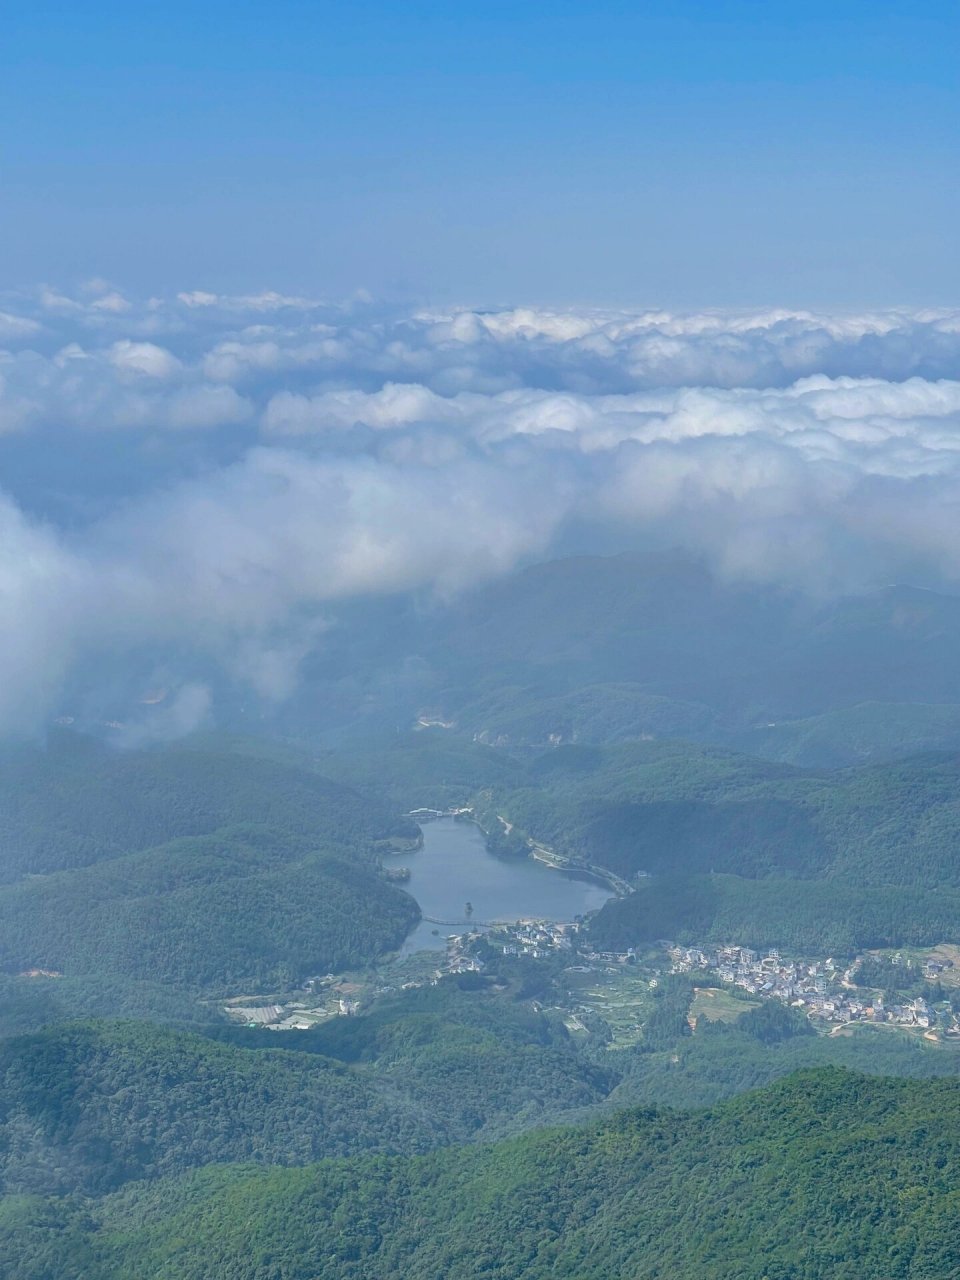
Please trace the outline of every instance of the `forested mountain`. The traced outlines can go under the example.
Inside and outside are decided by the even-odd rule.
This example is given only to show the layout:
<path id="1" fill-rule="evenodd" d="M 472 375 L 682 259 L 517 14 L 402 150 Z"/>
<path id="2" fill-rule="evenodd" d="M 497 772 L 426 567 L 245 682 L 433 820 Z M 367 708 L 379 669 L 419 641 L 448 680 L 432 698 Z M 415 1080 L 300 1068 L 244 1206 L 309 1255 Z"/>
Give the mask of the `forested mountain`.
<path id="1" fill-rule="evenodd" d="M 320 776 L 305 759 L 297 762 L 226 749 L 180 747 L 124 753 L 64 734 L 47 749 L 9 749 L 0 776 L 0 868 L 0 965 L 8 974 L 37 968 L 95 981 L 144 982 L 215 993 L 297 982 L 309 974 L 360 963 L 399 944 L 420 915 L 414 900 L 379 875 L 380 848 L 418 837 L 416 826 L 400 816 L 397 806 Z"/>
<path id="2" fill-rule="evenodd" d="M 253 1160 L 266 1164 L 303 1164 L 323 1156 L 365 1152 L 418 1152 L 440 1145 L 502 1135 L 602 1102 L 620 1077 L 575 1051 L 562 1025 L 524 1007 L 478 995 L 464 999 L 454 984 L 442 991 L 427 990 L 361 1019 L 338 1019 L 312 1033 L 279 1035 L 223 1028 L 214 1038 L 134 1021 L 67 1023 L 0 1041 L 0 1189 L 5 1193 L 94 1192 L 215 1162 Z"/>
<path id="3" fill-rule="evenodd" d="M 82 1204 L 26 1198 L 7 1203 L 0 1225 L 0 1257 L 9 1280 L 75 1280 L 95 1274 L 103 1280 L 221 1280 L 288 1280 L 487 1278 L 495 1280 L 719 1280 L 864 1280 L 943 1280 L 960 1272 L 960 1236 L 955 1201 L 960 1169 L 960 1087 L 956 1081 L 916 1083 L 873 1079 L 836 1071 L 806 1072 L 703 1113 L 628 1111 L 592 1127 L 542 1132 L 496 1144 L 442 1151 L 423 1157 L 336 1160 L 297 1170 L 224 1166 Z"/>
<path id="4" fill-rule="evenodd" d="M 379 876 L 376 856 L 385 842 L 410 839 L 417 830 L 398 813 L 410 803 L 479 803 L 489 829 L 500 812 L 521 832 L 579 861 L 605 866 L 630 880 L 642 871 L 637 893 L 607 905 L 591 927 L 599 945 L 621 947 L 656 937 L 733 940 L 844 954 L 868 945 L 935 942 L 960 931 L 960 757 L 947 754 L 828 772 L 777 765 L 719 748 L 672 742 L 638 742 L 605 747 L 559 746 L 527 762 L 435 729 L 379 747 L 325 752 L 315 759 L 224 743 L 122 754 L 66 737 L 47 750 L 11 755 L 2 776 L 6 885 L 0 887 L 0 963 L 9 974 L 32 969 L 217 994 L 293 984 L 305 975 L 359 963 L 399 944 L 418 916 L 411 898 Z M 180 837 L 150 845 L 150 834 Z M 88 997 L 77 1008 L 101 1012 Z"/>
<path id="5" fill-rule="evenodd" d="M 598 744 L 653 738 L 685 738 L 795 764 L 832 767 L 900 757 L 927 749 L 960 749 L 960 682 L 952 661 L 960 641 L 960 597 L 903 585 L 816 601 L 785 589 L 726 582 L 696 558 L 676 551 L 610 556 L 577 556 L 535 564 L 456 597 L 426 600 L 402 595 L 330 605 L 322 642 L 302 660 L 296 697 L 277 705 L 235 688 L 222 672 L 203 671 L 216 697 L 218 726 L 254 736 L 303 742 L 312 750 L 362 741 L 379 748 L 423 719 L 454 725 L 453 732 L 530 753 L 554 740 Z M 134 713 L 149 733 L 151 709 L 137 702 L 143 672 L 117 673 L 117 698 L 89 705 L 82 686 L 65 695 L 63 709 L 96 736 L 117 734 L 103 727 Z M 94 670 L 86 683 L 104 684 Z"/>
<path id="6" fill-rule="evenodd" d="M 499 831 L 498 813 L 515 826 L 509 848 L 523 853 L 528 836 L 581 863 L 606 867 L 638 885 L 637 892 L 606 906 L 590 927 L 599 946 L 623 947 L 662 936 L 691 941 L 715 939 L 845 954 L 866 946 L 932 943 L 960 933 L 960 757 L 950 752 L 830 772 L 776 764 L 721 748 L 673 741 L 632 742 L 608 746 L 562 745 L 527 760 L 437 729 L 310 757 L 237 740 L 122 754 L 65 734 L 47 750 L 10 751 L 2 774 L 4 829 L 1 849 L 7 883 L 0 886 L 0 964 L 9 975 L 38 968 L 80 978 L 219 995 L 295 984 L 309 974 L 356 965 L 399 945 L 418 917 L 411 898 L 381 877 L 377 861 L 383 848 L 417 838 L 417 828 L 399 813 L 411 804 L 474 804 L 491 833 Z M 79 1012 L 108 1011 L 89 993 L 76 1005 Z"/>
<path id="7" fill-rule="evenodd" d="M 960 683 L 952 661 L 960 640 L 960 597 L 903 585 L 817 601 L 787 590 L 724 581 L 697 559 L 677 551 L 613 556 L 577 556 L 533 565 L 453 600 L 427 605 L 397 600 L 342 609 L 319 651 L 305 666 L 303 691 L 288 709 L 265 712 L 269 725 L 307 741 L 383 738 L 413 724 L 422 713 L 515 751 L 536 750 L 554 739 L 599 744 L 652 737 L 693 739 L 791 763 L 833 767 L 902 756 L 932 748 L 960 748 Z"/>
<path id="8" fill-rule="evenodd" d="M 516 789 L 492 788 L 480 801 L 486 825 L 493 831 L 500 813 L 520 832 L 580 862 L 606 867 L 638 885 L 638 892 L 605 906 L 592 927 L 603 945 L 624 946 L 658 937 L 721 939 L 845 954 L 859 947 L 935 942 L 960 930 L 960 755 L 944 753 L 838 771 L 805 770 L 766 762 L 717 748 L 674 742 L 650 742 L 607 747 L 561 746 L 518 768 Z"/>
<path id="9" fill-rule="evenodd" d="M 463 989 L 451 980 L 379 1002 L 361 1017 L 335 1019 L 308 1032 L 284 1035 L 219 1025 L 200 1034 L 133 1021 L 66 1023 L 0 1041 L 0 1190 L 6 1194 L 94 1193 L 215 1163 L 243 1160 L 267 1164 L 302 1164 L 330 1155 L 370 1152 L 417 1153 L 439 1146 L 496 1138 L 576 1115 L 635 1102 L 688 1105 L 716 1100 L 807 1066 L 834 1063 L 898 1075 L 956 1075 L 959 1065 L 953 1053 L 868 1031 L 851 1038 L 817 1037 L 802 1017 L 780 1027 L 776 1020 L 746 1013 L 733 1025 L 703 1023 L 692 1037 L 685 1021 L 691 992 L 679 1000 L 677 1025 L 664 1018 L 645 1035 L 641 1052 L 599 1053 L 571 1039 L 560 1018 L 535 1011 L 528 1002 L 490 991 Z"/>
<path id="10" fill-rule="evenodd" d="M 507 817 L 557 848 L 608 866 L 626 876 L 679 870 L 747 875 L 830 875 L 863 883 L 927 887 L 960 884 L 960 754 L 928 755 L 892 763 L 831 772 L 795 769 L 714 748 L 674 742 L 631 744 L 607 748 L 563 747 L 539 757 L 521 778 L 525 784 L 509 795 L 497 793 Z"/>
<path id="11" fill-rule="evenodd" d="M 490 683 L 557 694 L 612 682 L 679 703 L 676 715 L 695 725 L 691 703 L 700 708 L 700 732 L 710 737 L 710 712 L 732 732 L 775 721 L 802 719 L 863 703 L 960 705 L 960 682 L 951 659 L 960 638 L 960 598 L 902 586 L 817 603 L 783 590 L 723 582 L 702 563 L 678 553 L 577 557 L 536 565 L 488 587 L 451 610 L 439 632 L 450 670 L 470 669 L 474 689 Z M 931 729 L 932 734 L 957 732 L 956 717 Z M 661 731 L 682 736 L 681 722 Z M 637 729 L 647 728 L 640 713 Z M 484 727 L 497 731 L 495 719 Z"/>
<path id="12" fill-rule="evenodd" d="M 40 874 L 87 865 L 187 836 L 208 835 L 223 827 L 250 822 L 275 830 L 309 837 L 318 845 L 369 851 L 377 840 L 395 833 L 411 834 L 393 808 L 319 775 L 306 758 L 278 760 L 268 750 L 254 755 L 213 745 L 207 748 L 175 745 L 151 750 L 118 751 L 76 734 L 56 732 L 47 747 L 6 746 L 0 760 L 0 878 L 10 881 L 25 873 Z"/>
<path id="13" fill-rule="evenodd" d="M 319 850 L 311 839 L 254 827 L 226 827 L 211 835 L 189 838 L 75 870 L 29 878 L 0 890 L 0 963 L 9 971 L 41 969 L 76 975 L 152 981 L 211 994 L 235 994 L 240 990 L 294 985 L 308 975 L 351 966 L 399 945 L 420 915 L 408 894 L 382 879 L 368 860 L 347 852 Z"/>
<path id="14" fill-rule="evenodd" d="M 254 1054 L 200 1037 L 141 1022 L 68 1024 L 0 1042 L 0 1110 L 2 1135 L 0 1163 L 4 1193 L 99 1193 L 126 1183 L 229 1160 L 253 1160 L 269 1164 L 303 1164 L 327 1155 L 366 1151 L 423 1151 L 446 1138 L 442 1122 L 375 1081 L 321 1056 L 272 1051 Z"/>
<path id="15" fill-rule="evenodd" d="M 511 753 L 441 730 L 396 734 L 384 741 L 351 743 L 316 754 L 317 766 L 328 777 L 337 779 L 382 803 L 386 801 L 404 808 L 464 806 L 483 788 L 512 788 L 523 774 L 523 765 Z"/>
<path id="16" fill-rule="evenodd" d="M 314 749 L 363 739 L 379 746 L 424 718 L 453 725 L 456 732 L 525 752 L 543 749 L 553 738 L 595 744 L 677 736 L 805 766 L 836 767 L 903 756 L 927 749 L 960 749 L 960 682 L 953 659 L 960 641 L 960 596 L 897 585 L 853 595 L 813 599 L 790 590 L 726 581 L 693 556 L 674 551 L 610 556 L 576 556 L 534 564 L 458 596 L 430 600 L 401 595 L 329 605 L 323 641 L 302 660 L 297 696 L 278 706 L 236 688 L 220 673 L 203 672 L 215 690 L 218 724 L 240 732 L 299 741 Z M 81 690 L 63 706 L 84 727 L 103 735 L 103 721 L 122 720 L 134 709 L 149 730 L 151 712 L 135 701 L 143 673 L 118 681 L 125 695 L 84 715 Z"/>
<path id="17" fill-rule="evenodd" d="M 955 890 L 908 890 L 897 886 L 868 888 L 830 880 L 811 881 L 777 878 L 758 880 L 728 875 L 676 875 L 653 878 L 632 895 L 608 902 L 588 925 L 590 936 L 599 948 L 620 950 L 652 938 L 670 938 L 687 944 L 730 942 L 759 947 L 782 947 L 798 953 L 849 956 L 866 947 L 924 946 L 956 936 L 960 923 L 960 893 Z"/>
<path id="18" fill-rule="evenodd" d="M 960 184 L 957 180 L 960 4 L 799 3 L 236 0 L 0 0 L 0 548 L 0 1280 L 960 1280 Z"/>

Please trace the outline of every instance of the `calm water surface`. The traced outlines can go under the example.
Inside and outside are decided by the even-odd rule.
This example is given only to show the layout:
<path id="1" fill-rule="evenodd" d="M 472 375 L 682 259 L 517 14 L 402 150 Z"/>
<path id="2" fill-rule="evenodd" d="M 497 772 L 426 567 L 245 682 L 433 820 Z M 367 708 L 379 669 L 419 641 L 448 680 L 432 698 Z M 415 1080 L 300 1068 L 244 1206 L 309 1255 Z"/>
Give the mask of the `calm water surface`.
<path id="1" fill-rule="evenodd" d="M 402 887 L 417 900 L 424 915 L 452 921 L 463 921 L 466 902 L 472 903 L 476 921 L 510 920 L 534 917 L 565 921 L 602 906 L 612 895 L 605 886 L 572 877 L 530 859 L 510 860 L 494 857 L 487 851 L 482 834 L 473 823 L 446 818 L 423 823 L 424 845 L 419 851 L 398 856 L 392 865 L 408 866 L 412 878 Z M 402 950 L 405 955 L 417 950 L 445 948 L 447 935 L 459 930 L 423 921 L 408 937 Z"/>

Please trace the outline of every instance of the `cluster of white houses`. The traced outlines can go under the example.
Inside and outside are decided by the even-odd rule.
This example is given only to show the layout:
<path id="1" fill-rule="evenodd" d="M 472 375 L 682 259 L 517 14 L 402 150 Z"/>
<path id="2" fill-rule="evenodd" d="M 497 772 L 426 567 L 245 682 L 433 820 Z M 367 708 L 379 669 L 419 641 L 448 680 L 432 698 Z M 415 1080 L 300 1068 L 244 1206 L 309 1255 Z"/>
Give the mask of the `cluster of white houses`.
<path id="1" fill-rule="evenodd" d="M 720 984 L 736 986 L 751 995 L 777 999 L 803 1009 L 812 1017 L 838 1023 L 862 1021 L 893 1023 L 927 1029 L 938 1023 L 937 1013 L 922 996 L 888 1004 L 880 992 L 855 986 L 850 977 L 857 964 L 846 968 L 838 967 L 833 958 L 805 961 L 784 959 L 776 949 L 762 954 L 749 948 L 732 945 L 711 949 L 675 946 L 669 948 L 672 973 L 701 972 L 714 974 Z M 933 980 L 942 966 L 928 965 L 923 976 Z M 956 1019 L 950 1014 L 945 1030 L 957 1031 Z"/>
<path id="2" fill-rule="evenodd" d="M 508 939 L 503 946 L 504 955 L 529 955 L 537 959 L 551 950 L 559 949 L 569 951 L 573 949 L 573 939 L 578 927 L 576 924 L 561 923 L 542 920 L 523 920 L 512 926 L 501 926 L 498 932 L 506 935 Z"/>

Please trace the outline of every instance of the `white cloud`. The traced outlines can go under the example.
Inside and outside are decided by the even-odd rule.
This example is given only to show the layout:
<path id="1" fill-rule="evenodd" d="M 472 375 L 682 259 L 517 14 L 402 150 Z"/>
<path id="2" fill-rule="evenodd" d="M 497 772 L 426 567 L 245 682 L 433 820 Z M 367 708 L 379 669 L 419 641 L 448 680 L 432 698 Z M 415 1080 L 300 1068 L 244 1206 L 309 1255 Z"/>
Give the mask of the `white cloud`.
<path id="1" fill-rule="evenodd" d="M 107 353 L 107 358 L 118 369 L 144 375 L 153 378 L 168 378 L 180 371 L 182 367 L 180 361 L 168 351 L 152 343 L 122 340 L 113 344 Z"/>
<path id="2" fill-rule="evenodd" d="M 177 299 L 186 306 L 191 307 L 211 307 L 217 305 L 219 300 L 217 295 L 209 292 L 198 290 L 182 292 L 177 295 Z"/>
<path id="3" fill-rule="evenodd" d="M 42 333 L 42 326 L 38 321 L 25 317 L 0 311 L 0 342 L 16 342 L 30 338 Z"/>
<path id="4" fill-rule="evenodd" d="M 93 311 L 121 314 L 128 312 L 131 308 L 130 303 L 120 292 L 112 291 L 94 299 L 89 305 Z"/>
<path id="5" fill-rule="evenodd" d="M 207 382 L 199 372 L 186 366 L 168 350 L 149 342 L 120 340 L 105 348 L 88 349 L 75 341 L 48 355 L 31 350 L 13 354 L 0 352 L 0 432 L 78 430 L 89 432 L 122 430 L 153 431 L 158 429 L 201 430 L 248 421 L 253 411 L 252 405 L 231 386 Z"/>
<path id="6" fill-rule="evenodd" d="M 48 711 L 76 653 L 84 622 L 85 592 L 91 585 L 84 562 L 69 552 L 53 530 L 26 519 L 11 501 L 0 494 L 0 671 L 0 729 L 37 724 Z"/>
<path id="7" fill-rule="evenodd" d="M 464 420 L 457 404 L 419 385 L 387 383 L 380 391 L 369 393 L 354 389 L 329 392 L 323 395 L 312 397 L 281 391 L 268 401 L 263 414 L 263 429 L 269 434 L 295 435 L 318 431 L 364 425 L 380 430 L 438 422 L 452 423 Z"/>
<path id="8" fill-rule="evenodd" d="M 158 707 L 145 711 L 117 725 L 113 741 L 124 747 L 135 748 L 152 743 L 172 741 L 183 737 L 205 726 L 212 718 L 213 698 L 210 688 L 202 682 L 188 680 Z"/>
<path id="9" fill-rule="evenodd" d="M 727 574 L 829 591 L 895 577 L 905 563 L 960 580 L 960 312 L 892 312 L 833 317 L 783 311 L 730 315 L 518 310 L 388 313 L 363 302 L 339 308 L 277 293 L 225 299 L 200 291 L 123 307 L 100 305 L 117 291 L 100 283 L 74 300 L 50 289 L 3 304 L 29 349 L 0 352 L 0 432 L 35 433 L 38 475 L 64 433 L 124 432 L 145 443 L 125 491 L 99 494 L 89 517 L 57 527 L 27 518 L 11 498 L 0 505 L 0 660 L 11 675 L 0 697 L 0 726 L 34 723 L 50 711 L 65 676 L 82 655 L 152 646 L 202 654 L 267 698 L 290 696 L 299 666 L 323 633 L 323 609 L 347 597 L 408 590 L 452 593 L 549 551 L 563 530 L 586 524 L 695 549 Z M 184 680 L 182 702 L 165 707 L 171 725 L 205 716 L 206 682 Z M 161 433 L 168 470 L 151 472 L 152 444 Z M 71 481 L 80 499 L 97 477 L 79 470 Z"/>

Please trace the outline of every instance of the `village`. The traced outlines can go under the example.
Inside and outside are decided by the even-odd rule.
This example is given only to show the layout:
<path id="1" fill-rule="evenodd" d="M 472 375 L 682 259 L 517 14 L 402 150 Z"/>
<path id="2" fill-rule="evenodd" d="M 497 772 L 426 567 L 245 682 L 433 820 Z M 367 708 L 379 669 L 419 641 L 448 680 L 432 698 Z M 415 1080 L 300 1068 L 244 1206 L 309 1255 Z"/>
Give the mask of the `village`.
<path id="1" fill-rule="evenodd" d="M 917 974 L 928 991 L 892 998 L 882 990 L 856 983 L 863 956 L 842 963 L 832 957 L 807 959 L 787 958 L 774 948 L 764 952 L 733 944 L 712 947 L 679 946 L 665 940 L 656 944 L 664 959 L 660 962 L 647 952 L 641 960 L 635 947 L 623 952 L 601 952 L 580 945 L 580 925 L 528 920 L 499 928 L 487 936 L 488 942 L 498 943 L 505 955 L 527 955 L 536 958 L 558 949 L 576 954 L 576 970 L 610 975 L 629 966 L 642 970 L 652 988 L 664 973 L 702 976 L 705 987 L 731 988 L 755 1000 L 775 999 L 802 1010 L 813 1022 L 838 1028 L 851 1023 L 885 1024 L 927 1032 L 932 1039 L 939 1033 L 960 1037 L 960 1020 L 940 984 L 944 976 L 955 989 L 954 961 L 946 956 L 928 956 Z M 888 958 L 894 969 L 905 963 L 900 952 Z M 464 964 L 462 944 L 457 951 L 457 963 Z"/>
<path id="2" fill-rule="evenodd" d="M 773 948 L 763 955 L 751 948 L 729 945 L 713 949 L 672 946 L 668 949 L 671 973 L 701 973 L 714 977 L 720 985 L 736 987 L 749 995 L 775 999 L 801 1009 L 812 1019 L 841 1025 L 858 1022 L 887 1023 L 926 1030 L 938 1026 L 946 1032 L 960 1034 L 960 1026 L 953 1011 L 934 1007 L 923 995 L 888 1003 L 882 991 L 858 986 L 854 980 L 862 957 L 847 965 L 838 964 L 832 957 L 821 960 L 790 960 Z M 932 984 L 938 981 L 947 964 L 931 960 L 924 965 L 923 978 Z M 895 955 L 891 963 L 898 963 Z"/>
<path id="3" fill-rule="evenodd" d="M 579 994 L 589 984 L 598 992 L 653 990 L 665 975 L 689 974 L 707 994 L 728 990 L 746 1009 L 760 1001 L 774 999 L 803 1011 L 820 1029 L 838 1031 L 852 1023 L 882 1024 L 920 1033 L 929 1039 L 960 1038 L 960 1019 L 945 991 L 958 992 L 960 969 L 947 954 L 933 954 L 909 964 L 923 991 L 889 992 L 857 983 L 864 956 L 849 960 L 789 957 L 772 948 L 762 952 L 742 945 L 682 946 L 663 939 L 647 950 L 597 951 L 586 942 L 580 923 L 527 919 L 448 935 L 443 949 L 420 951 L 366 974 L 320 975 L 308 979 L 294 997 L 256 1004 L 250 997 L 237 997 L 220 1006 L 231 1021 L 275 1031 L 306 1030 L 330 1018 L 356 1016 L 377 998 L 438 983 L 446 976 L 485 972 L 491 965 L 491 950 L 503 956 L 560 961 L 558 987 L 572 1017 L 595 1011 Z M 636 1000 L 634 1022 L 642 1022 L 644 1000 Z M 906 961 L 896 952 L 887 959 L 894 967 Z"/>
<path id="4" fill-rule="evenodd" d="M 268 1002 L 241 995 L 223 1002 L 221 1012 L 235 1024 L 281 1032 L 306 1030 L 333 1017 L 354 1017 L 377 998 L 438 983 L 444 976 L 483 972 L 486 962 L 474 952 L 481 939 L 495 936 L 505 956 L 529 955 L 538 960 L 557 948 L 572 953 L 578 925 L 530 920 L 498 926 L 490 932 L 478 927 L 467 932 L 448 935 L 444 949 L 425 950 L 394 961 L 370 974 L 330 974 L 307 977 L 294 999 L 279 997 Z"/>

